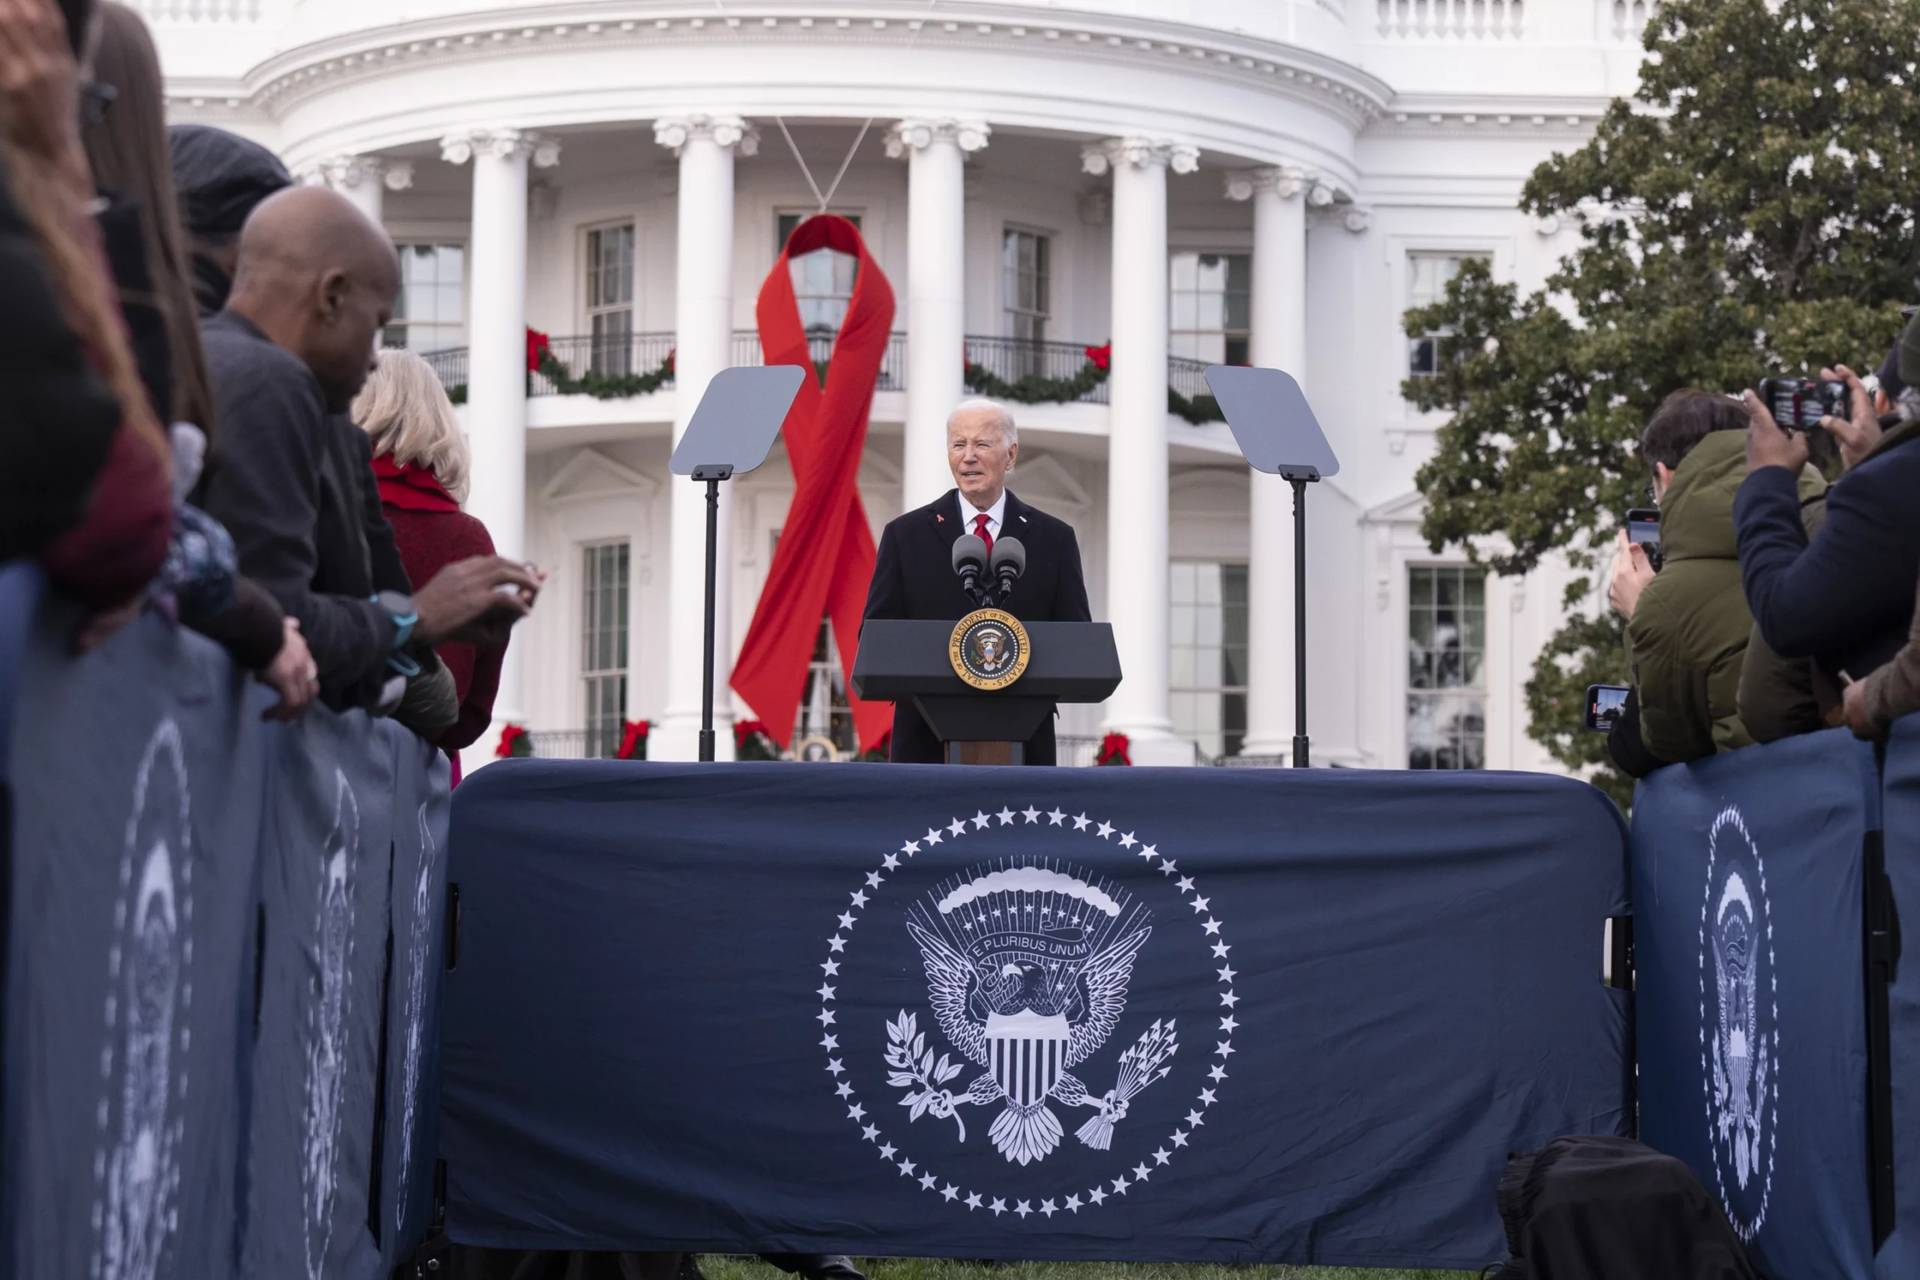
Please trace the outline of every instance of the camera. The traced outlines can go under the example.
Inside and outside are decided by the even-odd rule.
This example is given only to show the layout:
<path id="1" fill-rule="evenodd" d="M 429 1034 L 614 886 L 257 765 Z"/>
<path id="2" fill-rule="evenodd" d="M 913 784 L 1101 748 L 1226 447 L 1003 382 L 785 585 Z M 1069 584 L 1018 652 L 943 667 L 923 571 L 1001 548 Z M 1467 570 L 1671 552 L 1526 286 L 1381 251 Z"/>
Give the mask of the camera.
<path id="1" fill-rule="evenodd" d="M 1594 684 L 1587 687 L 1584 723 L 1588 731 L 1609 732 L 1624 713 L 1625 704 L 1629 694 L 1628 686 Z"/>
<path id="2" fill-rule="evenodd" d="M 1821 419 L 1828 416 L 1845 419 L 1851 416 L 1848 383 L 1836 380 L 1819 380 L 1802 377 L 1763 378 L 1758 391 L 1759 398 L 1769 409 L 1776 423 L 1784 430 L 1805 432 L 1817 429 Z"/>
<path id="3" fill-rule="evenodd" d="M 1658 509 L 1646 508 L 1634 508 L 1626 513 L 1628 540 L 1642 546 L 1654 571 L 1658 573 L 1663 563 L 1663 552 L 1660 537 L 1659 514 Z"/>

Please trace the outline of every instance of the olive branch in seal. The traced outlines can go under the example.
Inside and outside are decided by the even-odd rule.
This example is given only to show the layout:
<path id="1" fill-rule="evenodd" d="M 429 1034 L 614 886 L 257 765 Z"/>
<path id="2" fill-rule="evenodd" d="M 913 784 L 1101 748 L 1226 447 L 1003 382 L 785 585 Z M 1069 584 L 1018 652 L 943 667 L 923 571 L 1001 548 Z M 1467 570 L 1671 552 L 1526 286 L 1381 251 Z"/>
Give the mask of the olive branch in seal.
<path id="1" fill-rule="evenodd" d="M 964 1122 L 957 1112 L 955 1097 L 945 1086 L 963 1071 L 963 1066 L 951 1062 L 947 1054 L 941 1053 L 936 1062 L 934 1051 L 925 1046 L 925 1034 L 917 1030 L 917 1016 L 902 1009 L 898 1018 L 887 1022 L 889 1042 L 885 1057 L 891 1072 L 887 1080 L 890 1086 L 912 1090 L 899 1103 L 910 1108 L 910 1123 L 929 1113 L 937 1119 L 952 1118 L 958 1127 L 958 1139 L 964 1143 L 966 1135 Z"/>

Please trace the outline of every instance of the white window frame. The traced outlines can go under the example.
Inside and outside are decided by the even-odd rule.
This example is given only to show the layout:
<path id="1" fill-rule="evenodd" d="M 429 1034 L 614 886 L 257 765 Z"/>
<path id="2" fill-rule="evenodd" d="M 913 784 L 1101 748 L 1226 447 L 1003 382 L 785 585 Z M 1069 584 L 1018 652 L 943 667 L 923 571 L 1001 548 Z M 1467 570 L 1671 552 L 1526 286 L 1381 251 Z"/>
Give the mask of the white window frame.
<path id="1" fill-rule="evenodd" d="M 1222 340 L 1223 361 L 1227 360 L 1227 344 L 1237 338 L 1247 344 L 1249 360 L 1251 355 L 1252 317 L 1251 313 L 1252 291 L 1252 252 L 1246 248 L 1222 248 L 1187 246 L 1170 246 L 1168 255 L 1169 345 L 1175 358 L 1195 358 L 1177 350 L 1179 336 L 1185 334 L 1207 337 L 1218 335 Z M 1181 292 L 1190 292 L 1197 296 L 1203 296 L 1199 290 L 1181 291 L 1175 286 L 1172 276 L 1173 259 L 1186 254 L 1198 257 L 1244 258 L 1248 261 L 1247 296 L 1247 325 L 1244 330 L 1226 327 L 1220 329 L 1180 328 L 1175 324 L 1174 315 L 1175 295 Z"/>
<path id="2" fill-rule="evenodd" d="M 580 227 L 581 295 L 583 314 L 582 335 L 588 338 L 587 367 L 596 372 L 617 376 L 634 373 L 634 337 L 638 331 L 639 222 L 635 217 L 618 217 Z M 595 237 L 625 229 L 629 235 L 626 298 L 615 302 L 594 301 L 602 270 L 594 254 Z M 603 350 L 612 350 L 611 344 L 594 341 L 595 321 L 622 314 L 626 315 L 626 342 L 612 359 L 603 358 Z"/>
<path id="3" fill-rule="evenodd" d="M 1001 324 L 1009 340 L 1043 343 L 1048 342 L 1055 316 L 1055 242 L 1059 239 L 1052 230 L 1016 222 L 1007 222 L 1002 225 L 997 250 L 1001 298 Z M 1043 248 L 1041 256 L 1045 259 L 1036 272 L 1042 287 L 1042 305 L 1037 309 L 1017 305 L 1015 283 L 1009 279 L 1005 255 L 1008 236 L 1032 236 Z M 1015 317 L 1038 321 L 1040 330 L 1039 338 L 1024 338 L 1016 332 Z"/>
<path id="4" fill-rule="evenodd" d="M 1496 767 L 1493 761 L 1495 708 L 1490 670 L 1495 660 L 1494 625 L 1495 576 L 1484 567 L 1464 560 L 1426 559 L 1407 559 L 1400 564 L 1397 600 L 1399 749 L 1397 759 L 1389 767 L 1411 769 L 1410 703 L 1416 699 L 1439 703 L 1477 699 L 1481 706 L 1481 762 L 1476 772 Z M 1462 686 L 1452 689 L 1415 689 L 1410 678 L 1413 605 L 1411 586 L 1415 573 L 1446 571 L 1479 576 L 1482 583 L 1479 683 L 1475 686 Z"/>
<path id="5" fill-rule="evenodd" d="M 632 672 L 633 637 L 631 632 L 634 547 L 627 536 L 584 541 L 575 545 L 575 560 L 581 571 L 579 626 L 579 688 L 583 736 L 582 755 L 589 758 L 610 757 L 617 748 L 629 701 Z M 610 617 L 617 650 L 624 650 L 623 660 L 605 667 L 593 665 L 599 595 L 596 589 L 596 573 L 589 572 L 589 564 L 598 565 L 597 554 L 606 551 L 625 551 L 624 581 L 617 582 Z M 618 680 L 619 699 L 611 724 L 596 724 L 595 692 L 601 681 Z M 620 557 L 611 557 L 614 572 L 618 572 Z"/>
<path id="6" fill-rule="evenodd" d="M 1197 678 L 1181 684 L 1174 675 L 1174 650 L 1189 649 L 1197 656 L 1203 653 L 1218 653 L 1223 669 L 1229 641 L 1224 584 L 1225 570 L 1239 569 L 1244 577 L 1249 567 L 1244 560 L 1204 558 L 1176 558 L 1169 564 L 1169 610 L 1179 607 L 1171 579 L 1173 572 L 1182 567 L 1222 569 L 1222 598 L 1219 605 L 1220 639 L 1217 645 L 1184 644 L 1172 634 L 1170 617 L 1168 667 L 1170 697 L 1185 696 L 1210 697 L 1217 699 L 1220 707 L 1220 739 L 1217 752 L 1209 744 L 1193 738 L 1204 754 L 1235 754 L 1244 743 L 1247 724 L 1237 727 L 1242 739 L 1240 744 L 1231 743 L 1225 712 L 1226 698 L 1239 695 L 1244 720 L 1248 690 L 1245 664 L 1251 640 L 1250 634 L 1242 636 L 1242 683 L 1229 684 L 1222 680 L 1203 682 Z M 1243 599 L 1241 607 L 1244 614 L 1250 609 L 1250 602 Z M 1177 732 L 1187 732 L 1175 719 Z M 1195 601 L 1189 605 L 1204 608 L 1203 602 Z M 1250 629 L 1250 617 L 1242 620 Z"/>
<path id="7" fill-rule="evenodd" d="M 423 347 L 412 345 L 411 334 L 404 348 L 424 355 L 432 352 L 461 349 L 470 345 L 468 317 L 472 276 L 472 254 L 465 236 L 429 233 L 394 236 L 394 246 L 402 261 L 402 277 L 404 281 L 404 255 L 409 248 L 425 245 L 435 248 L 458 249 L 462 255 L 462 275 L 457 323 L 460 340 L 442 345 Z M 410 330 L 417 324 L 444 328 L 449 321 L 415 321 L 397 314 L 382 331 L 383 344 L 386 331 L 396 325 L 406 325 Z"/>
<path id="8" fill-rule="evenodd" d="M 788 206 L 776 206 L 772 209 L 774 226 L 774 259 L 785 249 L 786 237 L 781 234 L 781 225 L 784 219 L 796 218 L 795 228 L 819 211 Z M 803 321 L 805 299 L 829 299 L 840 304 L 841 320 L 833 324 L 829 342 L 837 335 L 851 301 L 855 277 L 850 275 L 847 291 L 844 296 L 837 292 L 831 294 L 801 293 L 798 280 L 794 282 L 797 302 L 803 305 Z M 849 219 L 864 236 L 870 225 L 865 208 L 832 208 L 829 213 Z M 817 340 L 820 336 L 820 329 L 810 330 L 811 339 Z M 816 359 L 825 359 L 828 355 L 816 352 Z M 790 273 L 796 265 L 790 260 L 789 267 Z"/>

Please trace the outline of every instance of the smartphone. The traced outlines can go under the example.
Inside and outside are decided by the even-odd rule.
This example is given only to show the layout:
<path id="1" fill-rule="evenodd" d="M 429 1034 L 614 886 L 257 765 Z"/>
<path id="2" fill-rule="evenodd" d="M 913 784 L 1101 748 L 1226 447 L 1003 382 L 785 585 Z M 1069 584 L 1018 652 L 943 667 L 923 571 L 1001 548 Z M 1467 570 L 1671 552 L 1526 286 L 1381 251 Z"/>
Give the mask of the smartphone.
<path id="1" fill-rule="evenodd" d="M 1635 508 L 1626 513 L 1627 531 L 1630 541 L 1641 545 L 1645 550 L 1652 568 L 1657 572 L 1662 567 L 1663 557 L 1660 536 L 1659 513 L 1655 508 Z"/>
<path id="2" fill-rule="evenodd" d="M 1763 378 L 1758 391 L 1759 397 L 1774 417 L 1776 424 L 1786 431 L 1812 432 L 1819 430 L 1820 421 L 1827 416 L 1850 418 L 1850 389 L 1844 381 L 1794 377 Z"/>
<path id="3" fill-rule="evenodd" d="M 1629 687 L 1603 684 L 1594 684 L 1587 687 L 1584 726 L 1589 730 L 1599 732 L 1609 732 L 1622 715 L 1629 692 Z"/>

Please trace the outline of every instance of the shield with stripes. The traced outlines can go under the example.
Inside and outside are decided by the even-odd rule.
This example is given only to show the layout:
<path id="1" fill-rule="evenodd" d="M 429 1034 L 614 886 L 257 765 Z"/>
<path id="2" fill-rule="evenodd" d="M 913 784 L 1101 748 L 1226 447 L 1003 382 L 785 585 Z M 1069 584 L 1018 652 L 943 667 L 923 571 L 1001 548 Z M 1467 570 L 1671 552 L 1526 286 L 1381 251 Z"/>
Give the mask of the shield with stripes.
<path id="1" fill-rule="evenodd" d="M 1030 1010 L 1010 1015 L 991 1014 L 986 1023 L 986 1038 L 990 1066 L 994 1077 L 1015 1104 L 1027 1108 L 1047 1098 L 1065 1068 L 1070 1031 L 1065 1015 L 1042 1016 Z"/>

